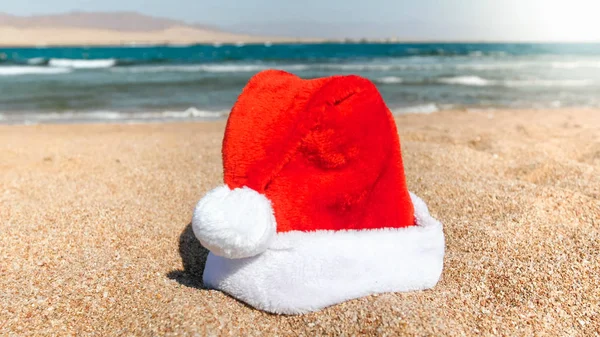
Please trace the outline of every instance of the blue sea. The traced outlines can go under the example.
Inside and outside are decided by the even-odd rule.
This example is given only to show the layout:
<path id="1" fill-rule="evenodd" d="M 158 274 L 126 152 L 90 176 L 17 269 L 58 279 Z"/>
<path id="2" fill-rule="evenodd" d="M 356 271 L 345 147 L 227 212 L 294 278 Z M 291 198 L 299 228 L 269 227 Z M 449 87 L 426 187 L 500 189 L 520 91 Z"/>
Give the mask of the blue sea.
<path id="1" fill-rule="evenodd" d="M 0 48 L 0 123 L 33 123 L 213 119 L 225 118 L 247 80 L 258 71 L 270 68 L 282 69 L 306 78 L 345 74 L 357 74 L 368 78 L 376 83 L 388 105 L 394 113 L 429 113 L 449 109 L 600 107 L 600 44 L 524 44 L 406 43 L 396 44 L 350 43 L 296 44 L 265 44 L 246 45 L 142 46 L 110 47 L 72 47 Z"/>

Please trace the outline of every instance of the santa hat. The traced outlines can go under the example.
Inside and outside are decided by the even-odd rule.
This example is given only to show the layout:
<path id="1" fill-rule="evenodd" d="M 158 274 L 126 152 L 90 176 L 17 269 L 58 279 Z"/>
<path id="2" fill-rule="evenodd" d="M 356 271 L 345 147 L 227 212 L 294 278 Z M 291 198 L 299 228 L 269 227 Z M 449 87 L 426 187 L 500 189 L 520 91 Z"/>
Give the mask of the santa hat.
<path id="1" fill-rule="evenodd" d="M 313 311 L 351 299 L 377 293 L 429 289 L 437 283 L 443 269 L 444 239 L 441 223 L 431 217 L 424 202 L 407 189 L 401 155 L 400 144 L 394 120 L 375 86 L 369 80 L 356 76 L 339 76 L 306 80 L 282 71 L 268 70 L 255 75 L 246 86 L 230 114 L 223 142 L 224 185 L 207 193 L 196 206 L 192 223 L 194 233 L 204 247 L 210 250 L 203 276 L 204 285 L 223 291 L 252 306 L 273 313 L 296 314 Z"/>

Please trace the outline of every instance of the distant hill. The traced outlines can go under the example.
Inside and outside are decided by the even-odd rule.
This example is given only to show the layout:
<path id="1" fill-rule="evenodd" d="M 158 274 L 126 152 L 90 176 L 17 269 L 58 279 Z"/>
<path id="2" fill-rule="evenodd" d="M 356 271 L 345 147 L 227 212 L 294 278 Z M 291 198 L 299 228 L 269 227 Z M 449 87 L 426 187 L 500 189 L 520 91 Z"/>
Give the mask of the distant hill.
<path id="1" fill-rule="evenodd" d="M 190 24 L 176 20 L 149 16 L 133 12 L 72 12 L 63 14 L 31 16 L 23 17 L 0 13 L 0 46 L 70 45 L 110 45 L 133 44 L 180 44 L 203 43 L 238 43 L 294 41 L 298 38 L 270 37 L 226 32 L 214 27 L 195 24 Z"/>
<path id="2" fill-rule="evenodd" d="M 191 25 L 181 21 L 170 19 L 149 16 L 134 12 L 70 12 L 70 13 L 21 17 L 0 13 L 0 26 L 11 26 L 17 28 L 74 28 L 115 30 L 125 32 L 143 32 L 163 30 L 174 27 L 184 27 L 206 29 L 218 31 L 217 28 L 199 25 Z"/>

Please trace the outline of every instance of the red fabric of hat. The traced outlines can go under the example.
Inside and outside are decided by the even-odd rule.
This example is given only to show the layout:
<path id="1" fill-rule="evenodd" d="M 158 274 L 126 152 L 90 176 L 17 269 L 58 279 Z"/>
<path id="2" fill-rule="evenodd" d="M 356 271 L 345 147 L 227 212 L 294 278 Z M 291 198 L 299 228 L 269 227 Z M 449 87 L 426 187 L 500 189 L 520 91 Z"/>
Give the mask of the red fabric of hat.
<path id="1" fill-rule="evenodd" d="M 430 216 L 425 203 L 407 190 L 398 135 L 393 117 L 373 83 L 359 76 L 337 76 L 307 80 L 282 71 L 270 70 L 255 75 L 243 90 L 228 119 L 223 145 L 224 185 L 209 192 L 197 205 L 192 222 L 195 235 L 210 252 L 204 274 L 205 284 L 224 291 L 257 308 L 276 313 L 294 314 L 312 311 L 350 299 L 380 292 L 418 290 L 432 287 L 438 281 L 443 267 L 444 239 L 441 224 Z"/>

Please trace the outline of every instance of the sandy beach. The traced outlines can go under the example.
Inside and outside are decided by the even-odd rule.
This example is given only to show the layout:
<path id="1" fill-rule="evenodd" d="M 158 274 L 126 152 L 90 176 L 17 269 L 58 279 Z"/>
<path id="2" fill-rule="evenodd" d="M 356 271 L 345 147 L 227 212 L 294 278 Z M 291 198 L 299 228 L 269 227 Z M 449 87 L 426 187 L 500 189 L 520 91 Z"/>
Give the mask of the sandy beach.
<path id="1" fill-rule="evenodd" d="M 74 47 L 134 45 L 186 45 L 204 43 L 232 44 L 251 43 L 311 41 L 308 39 L 299 39 L 279 37 L 269 37 L 252 34 L 228 32 L 212 26 L 194 24 L 190 24 L 180 20 L 146 15 L 136 12 L 125 11 L 93 12 L 78 11 L 40 15 L 22 16 L 6 14 L 0 11 L 0 47 L 32 47 L 55 46 L 70 46 Z"/>
<path id="2" fill-rule="evenodd" d="M 51 28 L 26 28 L 4 27 L 0 23 L 0 46 L 17 46 L 21 47 L 44 46 L 89 46 L 134 45 L 180 44 L 184 45 L 202 43 L 263 43 L 267 41 L 274 42 L 312 41 L 308 39 L 300 39 L 254 36 L 230 33 L 212 30 L 183 27 L 171 27 L 163 30 L 144 32 L 124 32 L 106 29 L 93 29 L 61 27 Z"/>
<path id="3" fill-rule="evenodd" d="M 249 336 L 270 335 L 293 336 L 342 335 L 425 335 L 594 336 L 600 334 L 600 110 L 551 110 L 450 111 L 424 115 L 405 115 L 397 118 L 409 188 L 427 202 L 433 215 L 444 223 L 447 251 L 442 279 L 434 289 L 420 292 L 387 294 L 358 299 L 308 315 L 287 317 L 267 314 L 252 309 L 218 291 L 203 289 L 201 275 L 206 252 L 193 237 L 189 225 L 194 205 L 204 193 L 222 181 L 220 154 L 224 122 L 206 122 L 122 125 L 115 124 L 0 126 L 0 335 L 230 335 Z"/>

